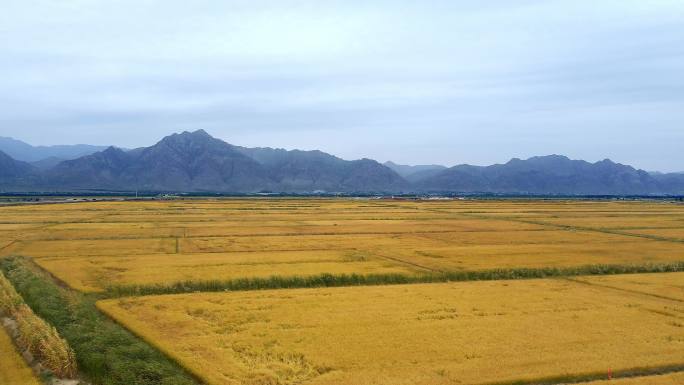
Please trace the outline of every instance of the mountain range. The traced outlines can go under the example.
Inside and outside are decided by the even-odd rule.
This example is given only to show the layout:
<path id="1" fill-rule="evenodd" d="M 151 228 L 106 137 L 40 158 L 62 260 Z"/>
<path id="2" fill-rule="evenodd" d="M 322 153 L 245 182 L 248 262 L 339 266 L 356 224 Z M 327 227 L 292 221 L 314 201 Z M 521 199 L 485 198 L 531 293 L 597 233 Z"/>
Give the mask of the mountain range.
<path id="1" fill-rule="evenodd" d="M 0 191 L 44 192 L 111 191 L 203 192 L 251 193 L 260 192 L 307 193 L 321 192 L 368 193 L 469 193 L 606 195 L 684 194 L 684 173 L 651 173 L 607 160 L 593 163 L 557 155 L 535 157 L 524 160 L 513 159 L 506 163 L 487 166 L 460 165 L 448 168 L 440 165 L 409 166 L 388 162 L 381 164 L 371 159 L 345 160 L 323 152 L 235 146 L 213 137 L 201 130 L 167 136 L 153 146 L 127 150 L 114 147 L 103 148 L 84 145 L 70 146 L 34 147 L 17 146 L 16 140 L 4 138 L 0 141 Z M 7 143 L 14 144 L 8 152 Z"/>
<path id="2" fill-rule="evenodd" d="M 84 144 L 68 145 L 38 146 L 33 146 L 25 142 L 8 137 L 0 137 L 0 150 L 14 159 L 30 163 L 40 169 L 47 169 L 57 164 L 62 161 L 73 159 L 94 153 L 100 151 L 105 150 L 108 146 L 96 146 Z"/>

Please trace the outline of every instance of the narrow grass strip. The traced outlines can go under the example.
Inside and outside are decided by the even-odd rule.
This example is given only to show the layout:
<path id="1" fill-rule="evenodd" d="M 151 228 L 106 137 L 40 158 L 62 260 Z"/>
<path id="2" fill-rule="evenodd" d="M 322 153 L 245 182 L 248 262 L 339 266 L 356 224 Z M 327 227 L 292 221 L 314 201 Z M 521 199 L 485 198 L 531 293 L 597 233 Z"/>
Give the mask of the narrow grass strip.
<path id="1" fill-rule="evenodd" d="M 184 281 L 167 284 L 143 285 L 114 285 L 106 288 L 106 292 L 100 295 L 103 298 L 200 292 L 238 291 L 254 290 L 300 288 L 389 285 L 426 283 L 534 279 L 557 277 L 567 277 L 587 275 L 608 275 L 646 273 L 684 272 L 684 261 L 681 262 L 650 264 L 613 264 L 585 265 L 576 267 L 495 269 L 487 270 L 412 274 L 322 274 L 310 276 L 273 276 L 265 278 L 245 278 L 229 280 Z"/>

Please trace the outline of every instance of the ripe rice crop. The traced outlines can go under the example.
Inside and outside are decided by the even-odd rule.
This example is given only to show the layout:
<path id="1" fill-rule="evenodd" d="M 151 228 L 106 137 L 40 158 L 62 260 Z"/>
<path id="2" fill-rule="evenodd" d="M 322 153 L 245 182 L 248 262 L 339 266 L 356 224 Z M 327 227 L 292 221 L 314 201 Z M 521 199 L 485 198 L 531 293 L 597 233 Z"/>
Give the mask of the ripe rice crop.
<path id="1" fill-rule="evenodd" d="M 77 374 L 76 364 L 76 360 L 73 352 L 65 340 L 60 337 L 55 328 L 49 325 L 43 320 L 34 314 L 32 310 L 26 305 L 21 305 L 13 315 L 17 323 L 19 334 L 18 343 L 20 347 L 31 352 L 35 358 L 37 358 L 43 366 L 50 370 L 57 376 L 61 378 L 72 378 Z"/>
<path id="2" fill-rule="evenodd" d="M 22 255 L 34 258 L 35 262 L 71 287 L 85 292 L 104 291 L 108 286 L 165 285 L 188 281 L 221 281 L 295 276 L 314 277 L 322 275 L 445 274 L 501 269 L 521 269 L 570 268 L 591 265 L 637 265 L 678 263 L 684 260 L 684 242 L 678 241 L 678 234 L 684 231 L 684 206 L 671 203 L 507 200 L 473 201 L 394 201 L 361 199 L 190 199 L 179 201 L 92 202 L 72 204 L 4 207 L 0 215 L 0 240 L 0 255 Z"/>
<path id="3" fill-rule="evenodd" d="M 56 330 L 35 314 L 23 301 L 9 281 L 0 272 L 0 315 L 4 314 L 12 318 L 16 321 L 18 333 L 17 343 L 20 348 L 29 352 L 45 367 L 59 377 L 66 378 L 73 378 L 77 373 L 75 355 L 64 339 L 60 337 Z"/>
<path id="4" fill-rule="evenodd" d="M 0 325 L 0 384 L 7 385 L 40 385 L 41 383 L 37 378 L 21 356 L 16 350 L 14 345 L 11 339 L 4 329 Z"/>
<path id="5" fill-rule="evenodd" d="M 17 308 L 21 305 L 23 301 L 12 285 L 5 277 L 1 272 L 0 275 L 0 316 L 5 315 L 10 315 L 15 312 Z"/>
<path id="6" fill-rule="evenodd" d="M 99 308 L 165 352 L 211 385 L 248 384 L 416 384 L 557 383 L 581 379 L 604 379 L 609 369 L 616 377 L 636 373 L 645 374 L 684 369 L 684 328 L 673 324 L 684 320 L 684 305 L 678 301 L 560 279 L 530 281 L 505 281 L 260 291 L 254 292 L 204 293 L 113 299 L 98 302 Z"/>
<path id="7" fill-rule="evenodd" d="M 612 276 L 593 277 L 589 279 L 582 277 L 573 278 L 577 281 L 600 286 L 617 290 L 636 293 L 684 302 L 684 273 L 680 272 L 669 274 L 629 274 L 618 277 Z"/>
<path id="8" fill-rule="evenodd" d="M 584 385 L 679 385 L 684 384 L 684 373 L 676 373 L 643 377 L 639 377 L 618 379 L 604 380 L 588 382 Z"/>
<path id="9" fill-rule="evenodd" d="M 139 255 L 124 257 L 97 257 L 91 258 L 71 257 L 38 258 L 35 262 L 75 289 L 85 292 L 94 292 L 101 291 L 110 285 L 149 285 L 187 281 L 203 281 L 217 278 L 228 280 L 248 277 L 255 278 L 265 278 L 277 275 L 285 277 L 300 276 L 313 276 L 326 272 L 337 274 L 411 274 L 417 270 L 411 267 L 350 251 L 323 251 L 252 252 L 240 253 L 197 253 L 166 255 Z"/>

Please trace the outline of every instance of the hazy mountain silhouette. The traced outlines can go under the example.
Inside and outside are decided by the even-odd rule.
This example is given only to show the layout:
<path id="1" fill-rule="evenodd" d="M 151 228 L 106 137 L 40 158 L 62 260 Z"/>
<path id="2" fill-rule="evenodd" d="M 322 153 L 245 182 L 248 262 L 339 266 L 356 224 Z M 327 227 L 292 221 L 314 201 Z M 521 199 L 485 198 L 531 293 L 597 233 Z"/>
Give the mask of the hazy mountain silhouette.
<path id="1" fill-rule="evenodd" d="M 346 161 L 318 151 L 291 151 L 262 148 L 252 149 L 234 146 L 211 136 L 202 130 L 192 132 L 186 132 L 165 137 L 155 145 L 126 152 L 113 147 L 81 158 L 62 162 L 47 172 L 47 184 L 56 188 L 88 189 L 97 188 L 118 190 L 179 191 L 251 192 L 266 191 L 291 192 L 309 192 L 317 190 L 341 192 L 364 191 L 387 191 L 391 189 L 407 188 L 408 184 L 394 172 L 374 161 L 366 159 L 351 161 Z"/>
<path id="2" fill-rule="evenodd" d="M 43 167 L 35 167 L 0 152 L 0 191 L 75 191 L 79 190 L 201 192 L 259 192 L 263 191 L 301 193 L 321 191 L 332 192 L 423 193 L 427 192 L 598 195 L 684 194 L 684 174 L 674 173 L 669 174 L 651 173 L 607 160 L 593 163 L 557 155 L 535 157 L 525 160 L 513 159 L 506 163 L 487 166 L 461 165 L 449 168 L 435 165 L 409 166 L 388 162 L 384 165 L 370 159 L 348 161 L 320 151 L 307 151 L 264 148 L 248 148 L 231 145 L 200 130 L 167 136 L 154 145 L 127 151 L 113 147 L 54 165 L 59 159 L 45 159 Z"/>
<path id="3" fill-rule="evenodd" d="M 46 158 L 36 161 L 30 162 L 30 164 L 40 170 L 49 170 L 49 169 L 68 159 L 51 156 L 51 157 Z"/>
<path id="4" fill-rule="evenodd" d="M 40 176 L 38 174 L 38 170 L 26 162 L 19 161 L 14 159 L 0 150 L 0 191 L 9 190 L 20 190 L 25 189 L 30 190 L 35 186 L 41 184 Z"/>
<path id="5" fill-rule="evenodd" d="M 48 158 L 54 158 L 61 160 L 73 159 L 107 149 L 106 146 L 96 146 L 83 144 L 69 145 L 34 146 L 19 140 L 7 137 L 0 137 L 0 151 L 2 151 L 16 160 L 28 162 L 35 162 L 44 160 Z"/>
<path id="6" fill-rule="evenodd" d="M 197 131 L 192 133 L 186 132 L 165 137 L 155 145 L 126 152 L 114 147 L 80 158 L 63 162 L 49 171 L 48 182 L 50 186 L 63 186 L 71 188 L 100 188 L 122 190 L 212 191 L 231 191 L 235 192 L 252 191 L 270 187 L 267 172 L 259 163 L 237 151 L 234 147 L 220 140 L 213 138 L 203 131 Z"/>
<path id="7" fill-rule="evenodd" d="M 326 153 L 317 150 L 311 151 L 290 150 L 266 148 L 250 148 L 238 147 L 239 151 L 264 165 L 269 171 L 269 176 L 277 185 L 279 191 L 311 191 L 315 190 L 336 191 L 399 191 L 410 186 L 397 173 L 375 161 L 370 159 L 347 161 Z"/>
<path id="8" fill-rule="evenodd" d="M 416 188 L 426 191 L 449 191 L 472 192 L 555 194 L 608 194 L 623 195 L 636 194 L 679 193 L 683 191 L 684 185 L 671 184 L 665 185 L 645 171 L 610 161 L 608 159 L 594 163 L 578 160 L 572 160 L 564 156 L 556 155 L 529 158 L 528 160 L 513 159 L 506 163 L 483 167 L 479 166 L 461 165 L 450 168 L 419 182 Z"/>
<path id="9" fill-rule="evenodd" d="M 437 174 L 441 171 L 445 170 L 448 167 L 441 165 L 409 165 L 397 164 L 391 161 L 388 161 L 383 164 L 396 172 L 408 181 L 413 182 L 417 182 L 421 180 Z"/>

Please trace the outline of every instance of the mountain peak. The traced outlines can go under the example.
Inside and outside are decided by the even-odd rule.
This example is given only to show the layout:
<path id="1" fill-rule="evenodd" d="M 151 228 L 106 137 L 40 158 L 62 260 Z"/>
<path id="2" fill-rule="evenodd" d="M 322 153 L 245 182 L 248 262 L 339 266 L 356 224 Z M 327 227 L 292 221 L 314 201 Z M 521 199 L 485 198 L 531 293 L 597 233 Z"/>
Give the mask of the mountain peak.
<path id="1" fill-rule="evenodd" d="M 191 131 L 184 131 L 182 132 L 183 133 L 171 135 L 174 136 L 186 137 L 199 138 L 214 138 L 204 130 L 202 129 L 197 129 L 199 130 Z"/>
<path id="2" fill-rule="evenodd" d="M 114 146 L 109 146 L 105 150 L 101 151 L 106 154 L 120 153 L 124 151 Z"/>
<path id="3" fill-rule="evenodd" d="M 663 193 L 678 194 L 684 192 L 684 177 L 676 174 L 653 175 L 606 159 L 592 163 L 555 154 L 521 159 L 513 158 L 505 164 L 486 166 L 474 166 L 462 165 L 449 168 L 439 165 L 403 165 L 388 161 L 383 165 L 374 160 L 366 158 L 352 161 L 347 161 L 317 150 L 307 151 L 261 148 L 246 148 L 232 145 L 201 130 L 177 132 L 165 137 L 155 145 L 129 151 L 111 146 L 94 153 L 39 169 L 28 163 L 17 161 L 0 146 L 0 188 L 45 189 L 60 189 L 66 191 L 77 189 L 173 191 L 252 192 L 264 190 L 283 192 L 306 192 L 322 190 L 332 192 L 479 192 L 525 194 L 639 194 Z"/>
<path id="4" fill-rule="evenodd" d="M 198 130 L 194 131 L 184 131 L 180 133 L 175 133 L 165 137 L 157 143 L 159 144 L 173 147 L 184 146 L 207 146 L 207 145 L 220 143 L 225 144 L 224 142 L 213 137 L 203 130 Z"/>
<path id="5" fill-rule="evenodd" d="M 549 154 L 551 155 L 539 156 L 532 157 L 526 160 L 530 161 L 567 161 L 571 160 L 567 156 L 555 154 Z"/>

